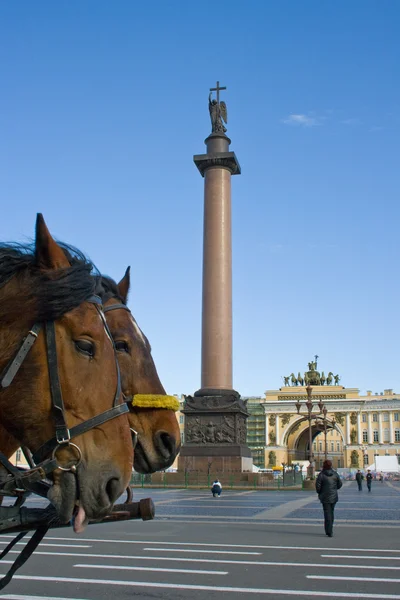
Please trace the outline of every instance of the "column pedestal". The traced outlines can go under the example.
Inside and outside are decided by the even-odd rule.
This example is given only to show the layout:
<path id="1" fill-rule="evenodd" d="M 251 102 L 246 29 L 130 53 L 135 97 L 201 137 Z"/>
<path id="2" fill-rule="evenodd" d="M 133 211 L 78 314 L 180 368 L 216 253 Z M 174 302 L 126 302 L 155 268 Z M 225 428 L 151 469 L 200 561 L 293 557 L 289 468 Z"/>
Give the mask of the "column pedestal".
<path id="1" fill-rule="evenodd" d="M 234 472 L 252 471 L 252 458 L 250 449 L 246 445 L 246 420 L 248 416 L 246 405 L 238 393 L 232 390 L 206 390 L 207 395 L 203 395 L 205 391 L 199 390 L 193 397 L 187 395 L 183 412 L 185 416 L 185 441 L 178 459 L 178 471 L 189 471 L 221 473 Z"/>

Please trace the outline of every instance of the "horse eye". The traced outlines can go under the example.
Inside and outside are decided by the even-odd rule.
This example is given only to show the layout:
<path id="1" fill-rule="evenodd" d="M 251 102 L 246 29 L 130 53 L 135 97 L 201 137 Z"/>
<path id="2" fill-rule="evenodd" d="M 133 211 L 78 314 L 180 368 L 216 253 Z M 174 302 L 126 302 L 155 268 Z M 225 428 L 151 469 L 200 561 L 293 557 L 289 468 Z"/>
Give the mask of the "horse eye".
<path id="1" fill-rule="evenodd" d="M 78 351 L 90 357 L 94 357 L 95 353 L 95 348 L 94 343 L 88 340 L 84 339 L 79 339 L 81 340 L 75 340 L 75 345 Z"/>
<path id="2" fill-rule="evenodd" d="M 116 350 L 120 352 L 124 352 L 129 353 L 129 347 L 127 343 L 127 342 L 120 340 L 122 341 L 115 341 L 115 346 Z"/>

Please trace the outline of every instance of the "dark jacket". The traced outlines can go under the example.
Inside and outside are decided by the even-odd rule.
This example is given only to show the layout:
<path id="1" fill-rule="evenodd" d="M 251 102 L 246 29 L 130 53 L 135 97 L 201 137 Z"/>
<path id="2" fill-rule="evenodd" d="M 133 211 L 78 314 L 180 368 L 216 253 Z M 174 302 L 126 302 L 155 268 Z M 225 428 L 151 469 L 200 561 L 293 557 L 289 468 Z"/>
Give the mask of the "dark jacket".
<path id="1" fill-rule="evenodd" d="M 321 503 L 327 503 L 332 504 L 338 502 L 338 497 L 337 490 L 342 487 L 342 482 L 339 476 L 336 471 L 330 469 L 321 471 L 318 476 L 316 482 L 316 490 L 318 494 Z"/>
<path id="2" fill-rule="evenodd" d="M 361 472 L 357 472 L 355 477 L 357 482 L 361 482 L 364 478 L 363 474 Z"/>
<path id="3" fill-rule="evenodd" d="M 371 473 L 367 473 L 366 478 L 367 482 L 370 483 L 372 481 L 373 477 Z"/>

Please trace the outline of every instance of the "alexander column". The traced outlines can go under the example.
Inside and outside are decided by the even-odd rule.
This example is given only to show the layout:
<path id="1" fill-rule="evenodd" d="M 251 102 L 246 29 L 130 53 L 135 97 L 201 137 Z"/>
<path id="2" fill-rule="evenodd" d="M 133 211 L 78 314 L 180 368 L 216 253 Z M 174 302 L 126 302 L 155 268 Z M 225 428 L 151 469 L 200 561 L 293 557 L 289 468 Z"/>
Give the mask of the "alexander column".
<path id="1" fill-rule="evenodd" d="M 229 150 L 231 140 L 226 136 L 227 110 L 226 103 L 220 100 L 220 92 L 227 89 L 218 84 L 210 89 L 209 103 L 212 131 L 205 141 L 207 153 L 194 156 L 194 161 L 200 173 L 204 178 L 204 222 L 203 255 L 201 387 L 193 396 L 187 396 L 184 409 L 185 419 L 185 441 L 180 456 L 179 469 L 205 471 L 220 472 L 225 470 L 242 471 L 251 469 L 251 451 L 246 445 L 246 420 L 248 415 L 245 404 L 240 398 L 240 394 L 233 389 L 232 372 L 232 251 L 231 228 L 231 176 L 240 174 L 240 166 L 235 154 Z M 216 98 L 211 97 L 216 91 Z"/>

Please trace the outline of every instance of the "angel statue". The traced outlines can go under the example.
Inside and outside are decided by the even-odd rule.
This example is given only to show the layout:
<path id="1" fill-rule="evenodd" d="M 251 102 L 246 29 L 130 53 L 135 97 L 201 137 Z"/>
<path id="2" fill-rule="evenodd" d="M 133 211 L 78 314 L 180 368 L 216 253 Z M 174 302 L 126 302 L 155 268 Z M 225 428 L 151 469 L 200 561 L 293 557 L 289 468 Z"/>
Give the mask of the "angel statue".
<path id="1" fill-rule="evenodd" d="M 209 109 L 212 127 L 212 133 L 225 133 L 227 130 L 223 124 L 223 120 L 227 124 L 227 109 L 226 105 L 224 101 L 219 102 L 215 99 L 211 99 L 212 94 L 210 92 L 209 97 Z"/>

